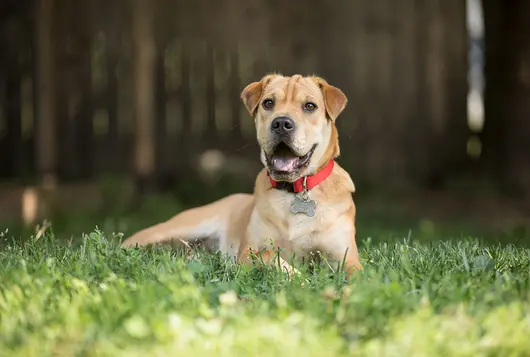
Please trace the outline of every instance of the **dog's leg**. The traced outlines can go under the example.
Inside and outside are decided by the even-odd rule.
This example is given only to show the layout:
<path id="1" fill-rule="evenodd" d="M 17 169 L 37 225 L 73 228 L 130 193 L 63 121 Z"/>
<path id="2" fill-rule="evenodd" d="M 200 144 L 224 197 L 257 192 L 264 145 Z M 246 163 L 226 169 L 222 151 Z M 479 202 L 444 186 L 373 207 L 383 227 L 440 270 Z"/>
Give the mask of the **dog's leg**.
<path id="1" fill-rule="evenodd" d="M 168 220 L 142 230 L 136 233 L 124 241 L 122 246 L 127 247 L 137 245 L 143 246 L 174 241 L 190 242 L 190 241 L 212 237 L 219 240 L 219 247 L 221 251 L 230 253 L 228 241 L 236 241 L 240 238 L 228 235 L 238 235 L 231 226 L 232 221 L 240 223 L 238 218 L 242 216 L 244 210 L 251 208 L 253 200 L 252 195 L 242 194 L 236 194 L 224 198 L 207 205 L 187 210 L 180 213 Z M 237 250 L 238 246 L 234 247 L 234 257 Z"/>
<path id="2" fill-rule="evenodd" d="M 123 242 L 122 246 L 127 247 L 137 245 L 141 246 L 162 243 L 167 243 L 174 240 L 181 240 L 186 242 L 211 236 L 222 233 L 224 224 L 223 215 L 213 209 L 214 207 L 208 205 L 184 211 L 178 214 L 166 221 L 141 230 L 131 236 Z"/>
<path id="3" fill-rule="evenodd" d="M 252 248 L 245 245 L 241 245 L 238 255 L 238 263 L 243 264 L 249 266 L 256 263 L 256 260 L 260 261 L 264 264 L 271 265 L 281 268 L 281 270 L 287 272 L 290 278 L 295 274 L 301 274 L 298 270 L 292 266 L 284 259 L 280 256 L 279 252 L 276 252 L 271 249 L 266 249 L 257 250 Z"/>
<path id="4" fill-rule="evenodd" d="M 331 252 L 328 248 L 328 253 L 333 261 L 338 262 L 342 267 L 346 274 L 347 280 L 357 271 L 362 271 L 363 269 L 359 259 L 357 248 L 355 244 L 351 244 L 341 250 L 335 249 L 331 250 Z"/>
<path id="5" fill-rule="evenodd" d="M 348 279 L 351 277 L 354 272 L 364 270 L 360 262 L 357 246 L 355 240 L 355 234 L 353 231 L 349 236 L 348 242 L 346 246 L 342 251 L 338 250 L 333 252 L 334 257 L 333 258 L 342 263 L 344 263 L 343 268 L 345 272 Z"/>
<path id="6" fill-rule="evenodd" d="M 350 217 L 339 218 L 334 230 L 330 232 L 324 237 L 322 238 L 317 247 L 319 251 L 327 253 L 331 259 L 342 264 L 348 280 L 354 272 L 364 270 L 360 262 L 356 240 L 356 229 Z"/>
<path id="7" fill-rule="evenodd" d="M 348 250 L 345 257 L 344 262 L 344 269 L 346 273 L 346 275 L 348 279 L 352 276 L 354 272 L 363 270 L 363 268 L 360 262 L 356 245 L 353 245 L 351 251 L 349 248 Z"/>

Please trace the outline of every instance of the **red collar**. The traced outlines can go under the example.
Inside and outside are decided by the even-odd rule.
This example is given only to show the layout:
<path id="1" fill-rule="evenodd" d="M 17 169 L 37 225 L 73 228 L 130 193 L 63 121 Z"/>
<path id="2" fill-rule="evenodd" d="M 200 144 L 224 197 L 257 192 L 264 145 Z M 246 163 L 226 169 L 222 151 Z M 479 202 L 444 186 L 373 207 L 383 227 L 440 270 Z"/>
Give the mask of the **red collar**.
<path id="1" fill-rule="evenodd" d="M 334 166 L 334 161 L 332 158 L 328 163 L 323 169 L 314 175 L 310 176 L 303 177 L 294 182 L 290 183 L 286 182 L 278 182 L 274 180 L 269 176 L 270 182 L 273 188 L 286 188 L 285 185 L 292 186 L 292 192 L 298 193 L 304 191 L 303 183 L 306 178 L 306 189 L 310 190 L 324 181 L 330 175 L 333 170 Z"/>

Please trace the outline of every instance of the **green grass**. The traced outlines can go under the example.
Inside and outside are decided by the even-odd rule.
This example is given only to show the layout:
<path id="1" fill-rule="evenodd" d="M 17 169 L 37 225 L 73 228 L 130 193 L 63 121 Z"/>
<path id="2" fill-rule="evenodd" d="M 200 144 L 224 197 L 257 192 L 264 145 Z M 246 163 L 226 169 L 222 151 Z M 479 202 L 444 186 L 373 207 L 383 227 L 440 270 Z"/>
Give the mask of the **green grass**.
<path id="1" fill-rule="evenodd" d="M 530 306 L 528 302 L 530 283 L 530 250 L 511 246 L 490 245 L 471 239 L 456 242 L 418 243 L 405 239 L 394 243 L 359 242 L 365 270 L 346 282 L 342 274 L 322 267 L 290 280 L 275 268 L 252 269 L 235 265 L 216 255 L 197 252 L 190 260 L 180 252 L 168 249 L 120 249 L 115 238 L 95 231 L 69 243 L 55 238 L 51 231 L 40 238 L 14 239 L 7 232 L 0 253 L 0 356 L 267 356 L 491 356 L 527 356 L 530 349 Z"/>

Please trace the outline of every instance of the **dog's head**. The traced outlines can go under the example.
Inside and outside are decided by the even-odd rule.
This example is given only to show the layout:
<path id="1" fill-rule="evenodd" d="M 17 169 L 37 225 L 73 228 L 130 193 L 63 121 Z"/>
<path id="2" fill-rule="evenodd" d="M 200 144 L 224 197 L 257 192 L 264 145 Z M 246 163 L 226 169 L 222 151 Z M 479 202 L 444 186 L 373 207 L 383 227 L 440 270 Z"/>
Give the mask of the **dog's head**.
<path id="1" fill-rule="evenodd" d="M 274 180 L 293 182 L 301 177 L 315 174 L 332 159 L 339 155 L 338 136 L 335 121 L 346 105 L 347 99 L 341 90 L 328 84 L 324 79 L 313 76 L 306 77 L 299 75 L 288 77 L 275 74 L 264 76 L 259 82 L 250 83 L 241 93 L 241 97 L 245 105 L 255 120 L 258 143 L 261 149 L 261 160 L 268 170 L 270 175 Z"/>

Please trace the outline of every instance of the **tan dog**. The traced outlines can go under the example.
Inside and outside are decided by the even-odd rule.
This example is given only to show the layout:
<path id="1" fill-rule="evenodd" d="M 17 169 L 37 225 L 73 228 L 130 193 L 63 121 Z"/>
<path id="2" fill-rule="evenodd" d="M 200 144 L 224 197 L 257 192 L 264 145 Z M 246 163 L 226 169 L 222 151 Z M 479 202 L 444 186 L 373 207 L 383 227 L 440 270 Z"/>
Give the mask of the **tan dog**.
<path id="1" fill-rule="evenodd" d="M 335 261 L 344 262 L 349 276 L 354 269 L 362 269 L 359 259 L 355 237 L 355 207 L 352 197 L 355 188 L 350 176 L 334 160 L 339 154 L 338 134 L 335 121 L 346 105 L 347 99 L 342 91 L 318 77 L 303 77 L 299 75 L 289 77 L 273 74 L 248 85 L 241 94 L 243 102 L 255 120 L 258 142 L 261 149 L 261 160 L 265 168 L 258 174 L 255 184 L 254 194 L 234 194 L 207 205 L 183 211 L 167 221 L 145 229 L 133 235 L 124 242 L 122 246 L 143 245 L 179 240 L 186 242 L 201 239 L 211 244 L 214 239 L 220 251 L 236 258 L 238 262 L 246 262 L 253 253 L 260 254 L 264 262 L 271 262 L 275 257 L 275 250 L 280 248 L 281 266 L 290 268 L 285 259 L 294 255 L 298 258 L 309 258 L 315 252 L 324 253 Z"/>

